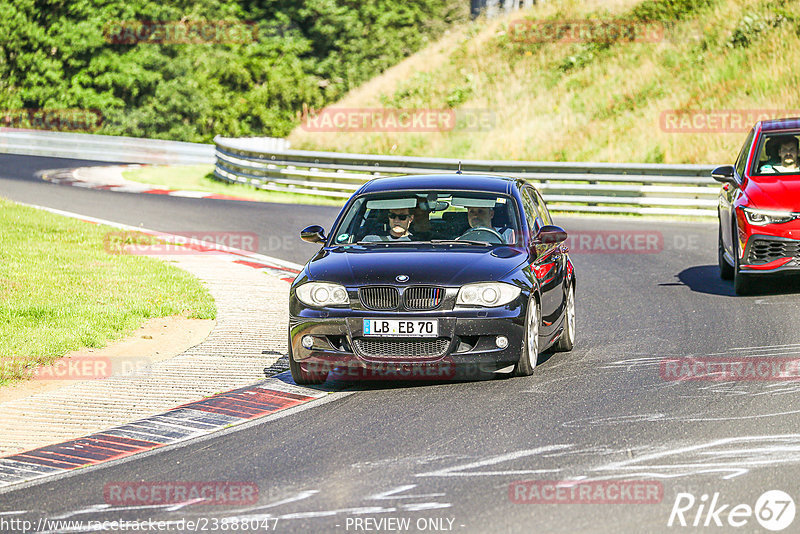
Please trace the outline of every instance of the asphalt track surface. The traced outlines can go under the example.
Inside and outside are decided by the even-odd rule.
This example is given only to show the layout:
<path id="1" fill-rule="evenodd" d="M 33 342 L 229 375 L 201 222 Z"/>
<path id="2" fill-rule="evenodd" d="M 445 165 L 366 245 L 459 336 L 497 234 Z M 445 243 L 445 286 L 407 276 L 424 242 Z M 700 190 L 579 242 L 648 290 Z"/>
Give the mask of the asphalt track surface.
<path id="1" fill-rule="evenodd" d="M 473 382 L 429 384 L 364 384 L 283 417 L 274 417 L 175 447 L 0 494 L 0 519 L 129 520 L 199 520 L 209 527 L 225 518 L 271 519 L 249 532 L 372 532 L 403 528 L 408 519 L 408 531 L 503 532 L 729 532 L 767 532 L 751 514 L 740 529 L 728 525 L 730 509 L 741 503 L 753 507 L 766 490 L 781 490 L 800 500 L 800 382 L 790 380 L 680 381 L 663 376 L 664 358 L 711 357 L 727 361 L 799 356 L 800 348 L 799 284 L 781 279 L 753 297 L 734 297 L 732 283 L 720 281 L 716 264 L 716 225 L 559 217 L 555 220 L 574 235 L 605 236 L 644 232 L 661 237 L 655 249 L 638 248 L 634 253 L 604 253 L 574 244 L 572 256 L 577 271 L 577 344 L 573 352 L 552 354 L 530 377 Z M 189 199 L 85 190 L 43 183 L 32 176 L 36 170 L 74 166 L 74 161 L 0 155 L 0 196 L 160 230 L 256 231 L 262 240 L 259 252 L 302 263 L 314 252 L 295 237 L 304 225 L 318 222 L 328 229 L 337 209 L 314 207 Z M 104 504 L 104 485 L 124 481 L 221 481 L 253 482 L 259 486 L 259 502 L 249 506 L 117 507 Z M 556 481 L 578 477 L 590 480 L 634 480 L 659 483 L 664 493 L 658 503 L 513 503 L 508 490 L 513 481 Z M 667 526 L 678 493 L 692 494 L 697 502 L 683 514 L 688 526 Z M 706 514 L 716 492 L 718 514 L 722 527 Z M 800 531 L 800 516 L 785 531 Z M 696 527 L 692 526 L 701 503 L 705 506 Z M 401 523 L 378 523 L 391 518 Z"/>

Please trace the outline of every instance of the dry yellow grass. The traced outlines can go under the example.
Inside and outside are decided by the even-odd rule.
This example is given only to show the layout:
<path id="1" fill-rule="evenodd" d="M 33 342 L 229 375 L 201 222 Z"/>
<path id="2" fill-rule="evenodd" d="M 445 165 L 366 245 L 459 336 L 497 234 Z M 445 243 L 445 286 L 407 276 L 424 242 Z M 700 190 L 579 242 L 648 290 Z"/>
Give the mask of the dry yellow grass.
<path id="1" fill-rule="evenodd" d="M 450 157 L 549 160 L 696 163 L 731 162 L 746 133 L 676 133 L 663 130 L 659 119 L 668 110 L 788 110 L 800 110 L 800 93 L 796 89 L 800 80 L 800 8 L 792 1 L 783 7 L 797 20 L 788 19 L 751 37 L 749 46 L 729 47 L 734 30 L 744 24 L 745 16 L 759 15 L 764 20 L 775 19 L 777 0 L 719 0 L 673 24 L 660 42 L 616 42 L 607 51 L 579 43 L 522 44 L 508 38 L 508 24 L 523 16 L 537 19 L 628 18 L 635 1 L 547 2 L 526 12 L 463 26 L 344 98 L 336 107 L 444 108 L 452 105 L 457 111 L 488 110 L 494 115 L 494 126 L 482 131 L 363 133 L 324 133 L 295 130 L 289 138 L 295 148 Z M 571 56 L 579 66 L 565 68 Z"/>

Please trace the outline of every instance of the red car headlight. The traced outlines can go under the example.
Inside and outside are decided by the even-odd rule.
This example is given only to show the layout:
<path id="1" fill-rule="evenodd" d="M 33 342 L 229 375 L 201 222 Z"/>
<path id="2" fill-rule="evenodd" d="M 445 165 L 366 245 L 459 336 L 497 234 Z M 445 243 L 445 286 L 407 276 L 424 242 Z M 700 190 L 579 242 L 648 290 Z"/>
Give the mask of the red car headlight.
<path id="1" fill-rule="evenodd" d="M 742 209 L 749 224 L 759 226 L 763 226 L 769 224 L 777 224 L 789 222 L 797 218 L 800 214 L 785 211 L 754 209 L 756 208 L 743 207 Z"/>

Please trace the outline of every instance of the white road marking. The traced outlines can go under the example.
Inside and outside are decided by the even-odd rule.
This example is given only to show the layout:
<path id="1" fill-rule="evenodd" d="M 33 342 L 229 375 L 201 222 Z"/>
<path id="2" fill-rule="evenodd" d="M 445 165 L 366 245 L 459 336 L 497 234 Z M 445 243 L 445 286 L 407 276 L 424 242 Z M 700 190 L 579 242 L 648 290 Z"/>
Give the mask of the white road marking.
<path id="1" fill-rule="evenodd" d="M 452 506 L 451 503 L 437 503 L 434 502 L 430 503 L 414 503 L 400 506 L 405 510 L 410 511 L 422 511 L 427 510 L 448 508 Z"/>
<path id="2" fill-rule="evenodd" d="M 380 493 L 367 497 L 367 499 L 383 500 L 384 499 L 399 499 L 422 498 L 438 497 L 445 496 L 445 493 L 436 493 L 416 495 L 417 494 L 405 495 L 397 495 L 398 493 L 402 493 L 416 487 L 416 484 L 410 484 L 408 485 L 400 486 L 391 490 L 381 493 Z"/>
<path id="3" fill-rule="evenodd" d="M 501 476 L 530 474 L 553 473 L 561 471 L 561 468 L 547 469 L 492 471 L 464 472 L 465 470 L 478 468 L 536 455 L 553 451 L 565 450 L 573 447 L 573 445 L 551 445 L 532 449 L 527 449 L 488 458 L 483 460 L 423 473 L 416 474 L 417 477 L 477 476 Z"/>

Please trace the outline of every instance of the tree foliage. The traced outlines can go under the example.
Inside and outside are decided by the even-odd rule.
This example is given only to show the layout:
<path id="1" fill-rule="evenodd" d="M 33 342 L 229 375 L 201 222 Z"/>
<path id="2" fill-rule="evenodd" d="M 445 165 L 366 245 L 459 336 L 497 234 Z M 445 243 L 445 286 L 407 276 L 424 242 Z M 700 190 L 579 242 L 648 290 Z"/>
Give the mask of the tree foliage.
<path id="1" fill-rule="evenodd" d="M 229 136 L 285 136 L 297 122 L 298 113 L 305 106 L 318 109 L 401 60 L 441 34 L 448 25 L 468 17 L 466 2 L 459 0 L 411 0 L 401 3 L 385 0 L 149 0 L 0 0 L 0 81 L 0 110 L 44 109 L 92 109 L 102 114 L 103 122 L 98 133 L 206 142 L 218 134 Z M 113 28 L 135 25 L 136 20 L 207 25 L 252 24 L 252 38 L 180 43 L 158 41 L 122 43 L 113 40 Z"/>

